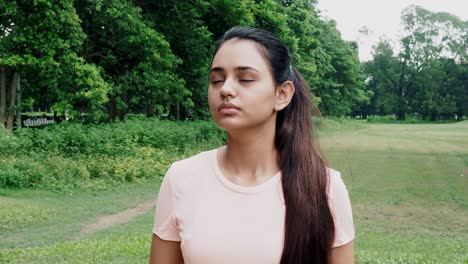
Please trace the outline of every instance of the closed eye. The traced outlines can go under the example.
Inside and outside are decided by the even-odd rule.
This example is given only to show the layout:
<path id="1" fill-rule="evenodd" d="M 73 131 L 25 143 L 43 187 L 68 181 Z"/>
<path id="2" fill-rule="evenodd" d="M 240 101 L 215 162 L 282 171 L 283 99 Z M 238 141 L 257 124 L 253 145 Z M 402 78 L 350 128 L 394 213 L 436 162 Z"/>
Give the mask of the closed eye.
<path id="1" fill-rule="evenodd" d="M 216 84 L 219 83 L 224 82 L 224 80 L 212 80 L 211 82 L 212 84 Z"/>

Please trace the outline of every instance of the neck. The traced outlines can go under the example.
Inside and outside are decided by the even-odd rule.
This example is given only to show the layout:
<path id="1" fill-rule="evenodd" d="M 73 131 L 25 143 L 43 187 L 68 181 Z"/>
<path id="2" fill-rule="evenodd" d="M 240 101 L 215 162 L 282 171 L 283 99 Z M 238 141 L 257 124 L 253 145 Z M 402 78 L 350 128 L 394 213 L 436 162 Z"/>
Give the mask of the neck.
<path id="1" fill-rule="evenodd" d="M 222 150 L 219 157 L 221 169 L 227 178 L 233 182 L 242 185 L 256 185 L 267 180 L 273 176 L 279 171 L 277 151 L 274 144 L 275 134 L 275 122 L 270 122 L 260 127 L 251 128 L 240 131 L 234 131 L 228 132 L 228 136 L 227 147 Z"/>

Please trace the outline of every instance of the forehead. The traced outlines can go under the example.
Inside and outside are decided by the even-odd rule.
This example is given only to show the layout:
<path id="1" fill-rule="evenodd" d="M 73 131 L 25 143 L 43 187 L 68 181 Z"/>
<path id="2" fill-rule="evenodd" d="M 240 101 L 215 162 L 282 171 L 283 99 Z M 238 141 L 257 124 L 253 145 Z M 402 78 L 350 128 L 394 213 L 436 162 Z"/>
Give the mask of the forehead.
<path id="1" fill-rule="evenodd" d="M 227 41 L 220 47 L 215 56 L 212 63 L 212 67 L 221 67 L 227 70 L 233 69 L 240 66 L 245 66 L 252 67 L 262 72 L 269 72 L 269 66 L 267 61 L 263 54 L 261 46 L 255 42 L 251 40 L 239 39 L 235 38 Z"/>

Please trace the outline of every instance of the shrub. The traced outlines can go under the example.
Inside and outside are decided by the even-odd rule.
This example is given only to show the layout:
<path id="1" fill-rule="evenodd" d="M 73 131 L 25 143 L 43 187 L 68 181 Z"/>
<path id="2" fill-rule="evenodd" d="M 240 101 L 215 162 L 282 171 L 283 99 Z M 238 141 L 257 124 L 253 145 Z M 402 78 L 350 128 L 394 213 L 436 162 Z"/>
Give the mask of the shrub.
<path id="1" fill-rule="evenodd" d="M 13 135 L 0 132 L 0 187 L 7 188 L 40 188 L 67 192 L 76 189 L 103 188 L 124 182 L 130 182 L 142 179 L 160 178 L 174 160 L 191 155 L 202 150 L 211 149 L 221 145 L 225 142 L 225 134 L 211 122 L 202 121 L 192 122 L 175 122 L 135 117 L 124 122 L 96 125 L 73 124 L 64 122 L 60 124 L 43 128 L 24 128 L 19 130 Z"/>
<path id="2" fill-rule="evenodd" d="M 8 135 L 0 135 L 0 142 L 7 141 L 11 142 L 0 150 L 6 149 L 1 154 L 27 154 L 31 152 L 40 153 L 51 153 L 71 157 L 75 155 L 88 155 L 101 154 L 115 156 L 121 155 L 139 147 L 152 147 L 158 149 L 176 148 L 179 152 L 199 144 L 218 144 L 223 142 L 223 134 L 214 123 L 205 121 L 189 122 L 181 122 L 163 121 L 156 119 L 146 119 L 136 117 L 122 122 L 98 125 L 87 125 L 62 122 L 61 124 L 44 128 L 25 128 L 18 130 L 12 142 Z"/>

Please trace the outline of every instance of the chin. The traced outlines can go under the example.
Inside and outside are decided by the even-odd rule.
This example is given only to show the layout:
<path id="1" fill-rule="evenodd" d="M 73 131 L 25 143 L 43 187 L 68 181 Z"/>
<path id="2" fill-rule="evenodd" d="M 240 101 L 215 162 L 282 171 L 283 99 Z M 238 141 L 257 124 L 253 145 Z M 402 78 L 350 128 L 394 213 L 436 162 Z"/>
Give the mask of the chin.
<path id="1" fill-rule="evenodd" d="M 226 118 L 221 119 L 223 120 L 215 120 L 218 127 L 223 130 L 227 132 L 233 131 L 241 129 L 248 127 L 240 122 L 236 122 L 235 120 L 226 120 Z"/>
<path id="2" fill-rule="evenodd" d="M 231 120 L 225 118 L 220 120 L 215 120 L 218 127 L 228 133 L 232 132 L 236 132 L 244 130 L 260 129 L 261 130 L 265 125 L 269 126 L 267 121 L 266 120 L 255 122 L 244 122 L 246 121 L 245 119 L 243 123 L 241 120 L 235 120 L 231 119 Z"/>

